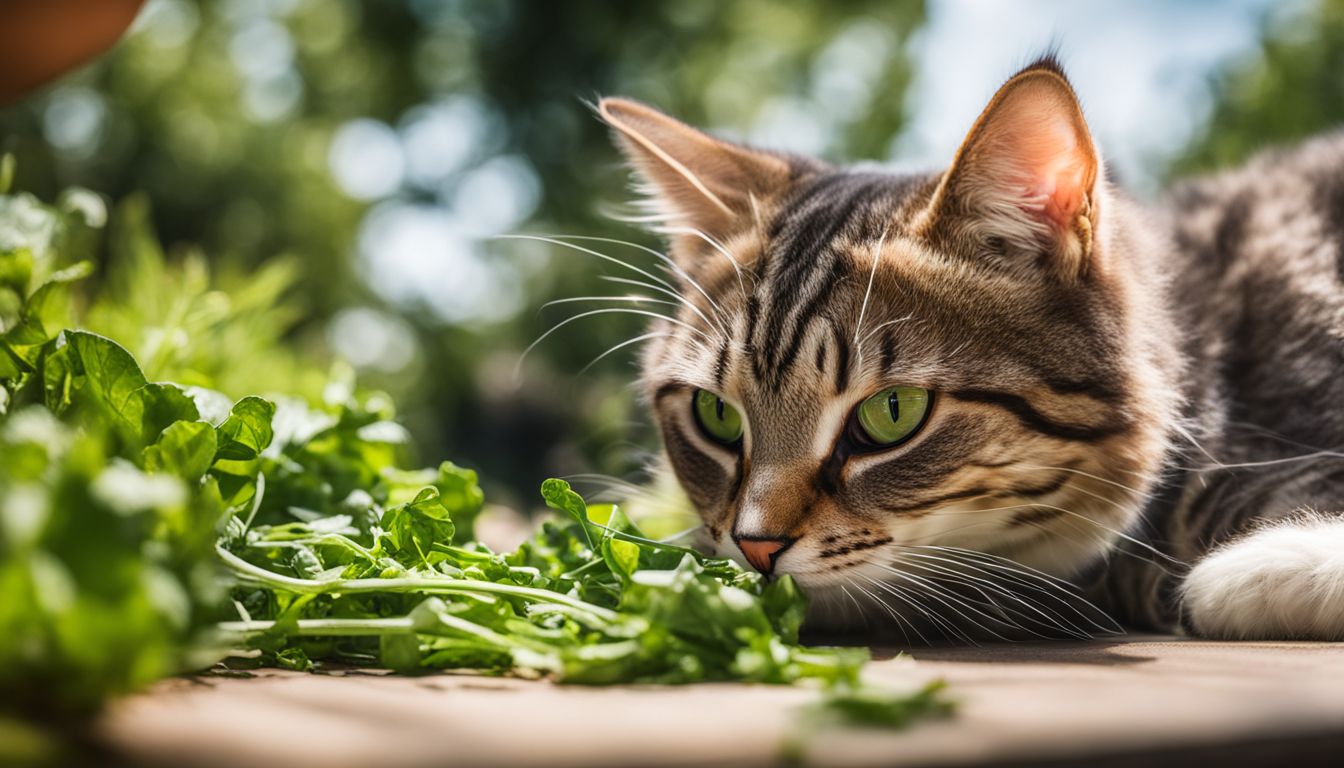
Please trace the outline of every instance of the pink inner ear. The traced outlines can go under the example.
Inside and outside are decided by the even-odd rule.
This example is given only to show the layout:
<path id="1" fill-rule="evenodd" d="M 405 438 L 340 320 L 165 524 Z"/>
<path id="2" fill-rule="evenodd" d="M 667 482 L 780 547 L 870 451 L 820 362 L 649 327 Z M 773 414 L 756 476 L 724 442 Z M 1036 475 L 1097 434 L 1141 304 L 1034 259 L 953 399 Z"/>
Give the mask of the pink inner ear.
<path id="1" fill-rule="evenodd" d="M 1027 210 L 1048 220 L 1059 230 L 1071 229 L 1086 196 L 1090 165 L 1090 155 L 1081 145 L 1076 129 L 1066 117 L 1050 116 L 1043 121 L 1038 118 L 1023 120 L 1019 129 L 1023 145 L 1018 149 L 1027 167 L 1023 169 L 1030 180 L 1029 200 L 1024 202 Z"/>
<path id="2" fill-rule="evenodd" d="M 1085 194 L 1085 172 L 1080 166 L 1074 165 L 1058 171 L 1054 176 L 1053 189 L 1046 198 L 1044 212 L 1045 216 L 1060 229 L 1070 228 L 1080 212 Z"/>

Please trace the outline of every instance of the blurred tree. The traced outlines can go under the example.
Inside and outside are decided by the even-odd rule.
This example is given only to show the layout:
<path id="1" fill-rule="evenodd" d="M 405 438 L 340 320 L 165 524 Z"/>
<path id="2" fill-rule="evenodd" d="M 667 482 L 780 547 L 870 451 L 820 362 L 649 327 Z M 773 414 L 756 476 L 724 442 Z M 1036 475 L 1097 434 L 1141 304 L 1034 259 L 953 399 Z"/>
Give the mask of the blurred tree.
<path id="1" fill-rule="evenodd" d="M 1172 165 L 1172 174 L 1179 175 L 1234 166 L 1260 148 L 1294 142 L 1344 123 L 1344 0 L 1315 0 L 1291 14 L 1268 19 L 1259 46 L 1249 55 L 1230 62 L 1215 75 L 1210 86 L 1215 99 L 1205 128 L 1194 137 L 1182 155 Z"/>
<path id="2" fill-rule="evenodd" d="M 195 243 L 236 273 L 285 255 L 298 265 L 303 318 L 288 341 L 311 352 L 329 348 L 360 368 L 363 382 L 389 390 L 428 457 L 453 456 L 481 469 L 488 483 L 521 489 L 529 503 L 538 478 L 590 468 L 621 474 L 634 467 L 650 435 L 629 428 L 646 420 L 632 411 L 630 349 L 606 359 L 579 380 L 572 375 L 607 348 L 638 334 L 643 322 L 627 315 L 606 315 L 562 329 L 535 350 L 517 383 L 512 375 L 520 350 L 566 314 L 560 307 L 538 313 L 548 299 L 622 292 L 599 280 L 601 261 L 534 242 L 488 240 L 511 230 L 613 237 L 656 243 L 600 214 L 601 204 L 628 198 L 617 155 L 582 101 L 607 92 L 633 96 L 732 137 L 833 157 L 882 159 L 905 120 L 904 91 L 911 75 L 905 44 L 924 17 L 923 1 L 860 0 L 852 3 L 689 0 L 540 2 L 485 0 L 231 0 L 227 2 L 152 0 L 126 40 L 102 62 L 0 113 L 0 148 L 18 155 L 18 186 L 48 197 L 69 184 L 84 185 L 115 199 L 143 190 L 152 202 L 157 230 L 169 244 Z M 638 252 L 610 247 L 622 259 Z"/>

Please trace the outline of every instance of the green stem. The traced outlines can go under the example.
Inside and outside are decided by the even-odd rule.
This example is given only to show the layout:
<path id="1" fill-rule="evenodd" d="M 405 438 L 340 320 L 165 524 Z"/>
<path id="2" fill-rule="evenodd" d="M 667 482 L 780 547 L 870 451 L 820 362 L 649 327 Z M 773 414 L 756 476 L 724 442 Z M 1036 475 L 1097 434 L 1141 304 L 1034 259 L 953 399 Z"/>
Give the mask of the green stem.
<path id="1" fill-rule="evenodd" d="M 287 634 L 299 636 L 380 636 L 390 634 L 411 632 L 414 628 L 412 621 L 409 617 L 375 619 L 306 619 L 297 621 L 295 629 Z M 217 628 L 225 632 L 247 634 L 268 632 L 276 626 L 276 621 L 231 621 L 218 623 Z"/>
<path id="2" fill-rule="evenodd" d="M 435 634 L 426 627 L 418 627 L 410 616 L 390 618 L 364 619 L 305 619 L 296 621 L 286 634 L 301 637 L 380 637 L 385 635 L 410 633 Z M 437 611 L 433 617 L 442 626 L 457 633 L 469 636 L 506 651 L 524 647 L 541 652 L 550 651 L 545 645 L 521 637 L 511 638 L 474 622 Z M 225 633 L 246 635 L 267 633 L 280 623 L 273 621 L 231 621 L 217 623 L 216 628 Z"/>
<path id="3" fill-rule="evenodd" d="M 469 593 L 501 595 L 569 606 L 610 622 L 618 621 L 621 617 L 617 612 L 559 593 L 537 588 L 465 579 L 441 578 L 382 578 L 320 581 L 296 578 L 278 574 L 250 563 L 217 545 L 215 550 L 225 564 L 239 574 L 270 587 L 300 594 L 354 594 L 388 592 L 407 592 L 433 594 Z"/>
<path id="4" fill-rule="evenodd" d="M 259 510 L 266 489 L 265 476 L 264 472 L 259 471 L 257 474 L 254 495 L 251 506 L 246 519 L 243 524 L 243 528 L 244 532 L 249 531 Z"/>
<path id="5" fill-rule="evenodd" d="M 606 566 L 605 560 L 598 558 L 590 561 L 580 566 L 561 575 L 562 578 L 571 578 L 578 575 L 591 568 L 598 566 Z"/>
<path id="6" fill-rule="evenodd" d="M 504 650 L 511 650 L 519 646 L 524 646 L 537 650 L 538 644 L 519 637 L 511 639 L 488 628 L 470 621 L 446 614 L 438 613 L 435 618 L 445 626 L 489 643 Z"/>

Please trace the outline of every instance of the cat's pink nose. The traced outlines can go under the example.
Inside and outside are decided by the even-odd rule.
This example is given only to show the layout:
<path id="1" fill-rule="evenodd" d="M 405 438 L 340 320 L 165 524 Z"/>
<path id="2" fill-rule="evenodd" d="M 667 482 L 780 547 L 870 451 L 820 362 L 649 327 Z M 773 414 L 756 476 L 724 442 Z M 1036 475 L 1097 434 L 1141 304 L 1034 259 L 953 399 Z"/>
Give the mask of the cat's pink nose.
<path id="1" fill-rule="evenodd" d="M 735 535 L 734 539 L 750 564 L 763 575 L 770 575 L 780 554 L 796 540 L 788 537 L 765 538 L 741 537 Z"/>

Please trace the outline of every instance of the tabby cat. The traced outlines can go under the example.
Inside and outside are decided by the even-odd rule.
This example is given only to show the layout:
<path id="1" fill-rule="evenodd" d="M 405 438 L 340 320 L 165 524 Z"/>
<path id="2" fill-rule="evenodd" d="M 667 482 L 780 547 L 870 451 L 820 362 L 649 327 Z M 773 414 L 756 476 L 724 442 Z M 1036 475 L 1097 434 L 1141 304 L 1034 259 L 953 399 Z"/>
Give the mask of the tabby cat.
<path id="1" fill-rule="evenodd" d="M 1324 137 L 1293 150 L 1263 155 L 1237 172 L 1182 184 L 1154 208 L 1142 207 L 1111 186 L 1071 85 L 1057 60 L 1047 56 L 1015 74 L 992 98 L 945 171 L 917 175 L 847 167 L 721 141 L 636 102 L 610 97 L 597 105 L 655 208 L 677 280 L 677 312 L 655 322 L 642 358 L 642 383 L 664 440 L 665 462 L 702 518 L 706 546 L 770 574 L 791 574 L 814 598 L 813 626 L 887 625 L 924 638 L 974 639 L 974 633 L 1093 634 L 1109 625 L 1093 607 L 1133 626 L 1223 638 L 1344 639 L 1344 456 L 1330 450 L 1344 441 L 1344 136 Z"/>

